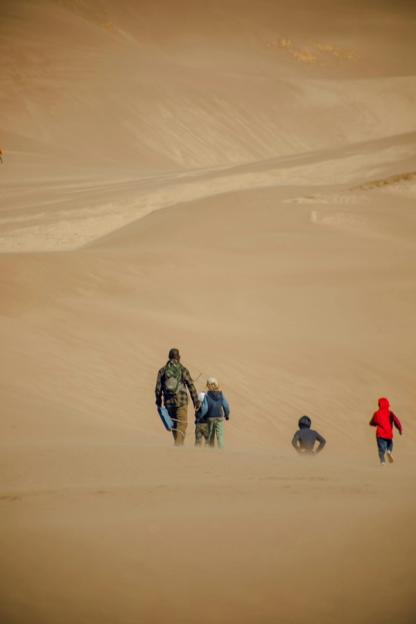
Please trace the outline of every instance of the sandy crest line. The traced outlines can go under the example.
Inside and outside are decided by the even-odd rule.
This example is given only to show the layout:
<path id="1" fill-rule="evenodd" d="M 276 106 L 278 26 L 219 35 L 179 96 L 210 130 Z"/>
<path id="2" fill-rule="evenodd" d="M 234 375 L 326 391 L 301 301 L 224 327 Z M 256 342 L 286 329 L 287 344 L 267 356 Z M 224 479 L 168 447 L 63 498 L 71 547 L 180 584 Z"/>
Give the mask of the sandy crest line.
<path id="1" fill-rule="evenodd" d="M 222 170 L 210 174 L 202 173 L 197 179 L 193 171 L 190 179 L 182 175 L 173 181 L 166 181 L 166 177 L 154 181 L 155 188 L 141 188 L 141 181 L 137 180 L 137 192 L 130 180 L 129 199 L 120 200 L 117 196 L 118 188 L 109 194 L 108 181 L 102 189 L 102 201 L 99 196 L 100 186 L 96 186 L 98 205 L 84 205 L 80 191 L 74 191 L 74 201 L 78 206 L 68 210 L 56 210 L 50 214 L 38 213 L 41 218 L 36 221 L 36 215 L 28 214 L 27 219 L 31 224 L 23 225 L 20 216 L 20 223 L 14 227 L 7 218 L 8 232 L 0 237 L 0 253 L 21 252 L 65 251 L 78 249 L 157 210 L 181 203 L 238 190 L 258 189 L 269 186 L 313 186 L 349 184 L 357 181 L 364 182 L 379 174 L 383 165 L 399 161 L 412 151 L 413 146 L 397 145 L 387 147 L 372 154 L 353 153 L 343 157 L 331 157 L 299 166 L 265 164 L 265 169 L 257 170 L 258 163 L 253 163 L 253 171 L 240 172 L 236 169 L 228 174 Z M 0 219 L 0 227 L 6 223 Z"/>

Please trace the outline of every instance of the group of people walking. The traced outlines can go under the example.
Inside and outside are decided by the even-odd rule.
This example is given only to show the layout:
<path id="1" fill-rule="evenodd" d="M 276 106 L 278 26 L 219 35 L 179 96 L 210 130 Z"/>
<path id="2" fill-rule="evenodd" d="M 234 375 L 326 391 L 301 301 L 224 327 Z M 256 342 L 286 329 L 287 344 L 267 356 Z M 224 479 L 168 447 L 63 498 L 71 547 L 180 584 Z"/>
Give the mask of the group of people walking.
<path id="1" fill-rule="evenodd" d="M 188 422 L 188 391 L 192 400 L 195 412 L 195 446 L 199 447 L 205 445 L 213 447 L 216 441 L 218 448 L 224 448 L 224 423 L 230 419 L 230 406 L 221 389 L 217 379 L 213 377 L 209 377 L 206 382 L 206 391 L 198 394 L 188 369 L 182 365 L 179 350 L 173 347 L 169 352 L 168 361 L 158 372 L 155 390 L 156 404 L 159 409 L 164 405 L 173 424 L 172 431 L 175 446 L 180 446 L 184 444 Z M 388 399 L 382 397 L 378 402 L 379 409 L 373 414 L 369 424 L 376 427 L 376 436 L 378 452 L 381 465 L 386 463 L 385 457 L 391 464 L 393 461 L 393 430 L 394 426 L 402 435 L 402 426 L 396 415 L 391 411 Z M 299 428 L 295 433 L 292 440 L 292 445 L 299 454 L 316 454 L 322 451 L 326 443 L 325 438 L 311 427 L 312 423 L 308 416 L 302 416 L 298 423 Z"/>
<path id="2" fill-rule="evenodd" d="M 181 447 L 184 443 L 188 422 L 188 391 L 193 402 L 195 413 L 195 446 L 207 445 L 213 447 L 216 441 L 219 448 L 224 448 L 224 422 L 230 418 L 230 407 L 215 377 L 209 377 L 206 382 L 206 391 L 198 394 L 188 369 L 181 364 L 179 350 L 173 347 L 169 352 L 169 359 L 165 366 L 160 369 L 158 373 L 155 390 L 157 408 L 161 408 L 163 403 L 173 423 L 172 433 L 175 445 Z"/>

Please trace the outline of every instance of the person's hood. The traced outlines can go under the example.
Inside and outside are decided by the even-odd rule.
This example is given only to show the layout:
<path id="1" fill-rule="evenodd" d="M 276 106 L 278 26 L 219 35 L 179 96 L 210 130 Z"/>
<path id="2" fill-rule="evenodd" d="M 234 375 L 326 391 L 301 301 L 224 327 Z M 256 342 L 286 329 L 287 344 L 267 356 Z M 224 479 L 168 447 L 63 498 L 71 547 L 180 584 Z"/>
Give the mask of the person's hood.
<path id="1" fill-rule="evenodd" d="M 222 399 L 222 392 L 220 391 L 208 391 L 207 395 L 213 400 L 216 401 L 221 401 Z"/>
<path id="2" fill-rule="evenodd" d="M 309 428 L 311 427 L 311 419 L 307 416 L 303 416 L 299 419 L 298 424 L 298 425 L 300 429 Z"/>
<path id="3" fill-rule="evenodd" d="M 378 401 L 378 405 L 380 409 L 384 410 L 388 410 L 390 406 L 389 400 L 386 398 L 380 398 Z"/>

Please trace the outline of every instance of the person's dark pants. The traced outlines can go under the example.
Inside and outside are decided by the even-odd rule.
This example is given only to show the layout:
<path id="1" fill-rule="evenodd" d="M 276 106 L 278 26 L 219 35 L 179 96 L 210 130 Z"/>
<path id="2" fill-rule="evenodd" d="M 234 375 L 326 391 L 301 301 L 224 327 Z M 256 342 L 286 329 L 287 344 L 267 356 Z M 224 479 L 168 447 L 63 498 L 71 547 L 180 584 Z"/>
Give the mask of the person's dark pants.
<path id="1" fill-rule="evenodd" d="M 203 441 L 205 445 L 207 445 L 209 436 L 208 423 L 197 423 L 195 427 L 195 446 L 199 446 L 198 447 L 202 446 Z"/>
<path id="2" fill-rule="evenodd" d="M 172 406 L 167 407 L 169 415 L 173 421 L 174 427 L 172 430 L 175 446 L 182 446 L 184 443 L 187 425 L 187 405 L 178 407 Z"/>
<path id="3" fill-rule="evenodd" d="M 380 459 L 380 462 L 383 463 L 385 462 L 385 454 L 388 450 L 388 452 L 392 452 L 393 446 L 393 441 L 392 439 L 388 439 L 377 437 L 378 454 Z"/>

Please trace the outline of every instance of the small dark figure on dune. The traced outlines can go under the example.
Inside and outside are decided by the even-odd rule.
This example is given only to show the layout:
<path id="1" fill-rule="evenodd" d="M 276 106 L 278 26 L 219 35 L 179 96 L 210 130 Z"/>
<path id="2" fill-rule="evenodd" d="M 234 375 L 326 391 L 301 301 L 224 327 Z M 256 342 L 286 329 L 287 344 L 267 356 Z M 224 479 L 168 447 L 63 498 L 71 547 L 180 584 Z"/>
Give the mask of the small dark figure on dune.
<path id="1" fill-rule="evenodd" d="M 292 444 L 298 453 L 305 454 L 316 454 L 322 451 L 327 441 L 316 431 L 311 429 L 311 419 L 307 416 L 302 416 L 298 422 L 299 430 L 293 435 Z M 316 441 L 318 445 L 315 451 L 314 449 Z"/>

